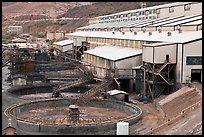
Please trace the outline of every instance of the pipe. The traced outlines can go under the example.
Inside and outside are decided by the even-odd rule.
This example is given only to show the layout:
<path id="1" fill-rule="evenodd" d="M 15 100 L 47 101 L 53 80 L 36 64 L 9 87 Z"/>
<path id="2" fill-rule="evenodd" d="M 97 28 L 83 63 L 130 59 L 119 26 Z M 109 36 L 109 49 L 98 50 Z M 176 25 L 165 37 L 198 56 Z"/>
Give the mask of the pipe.
<path id="1" fill-rule="evenodd" d="M 146 97 L 146 93 L 145 80 L 145 70 L 144 66 L 140 66 L 132 68 L 136 70 L 138 69 L 142 69 L 144 74 L 143 73 L 144 77 L 143 80 L 144 78 L 143 85 L 144 94 L 143 97 L 145 95 Z"/>
<path id="2" fill-rule="evenodd" d="M 145 74 L 146 76 L 145 72 L 145 68 L 143 66 L 139 67 L 142 69 L 144 74 L 143 73 L 144 77 L 143 80 L 144 78 L 143 85 L 144 95 L 142 96 L 146 96 L 146 92 L 145 81 Z"/>

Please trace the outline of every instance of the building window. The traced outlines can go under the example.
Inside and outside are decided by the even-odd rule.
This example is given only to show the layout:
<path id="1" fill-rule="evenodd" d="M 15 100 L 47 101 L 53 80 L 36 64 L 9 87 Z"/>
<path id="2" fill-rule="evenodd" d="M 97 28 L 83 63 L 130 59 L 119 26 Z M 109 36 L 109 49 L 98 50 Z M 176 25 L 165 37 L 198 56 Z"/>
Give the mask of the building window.
<path id="1" fill-rule="evenodd" d="M 169 13 L 173 13 L 174 11 L 174 7 L 169 7 Z"/>
<path id="2" fill-rule="evenodd" d="M 190 4 L 185 4 L 184 7 L 185 12 L 186 11 L 190 10 Z"/>
<path id="3" fill-rule="evenodd" d="M 149 10 L 146 10 L 145 13 L 145 15 L 148 15 L 149 14 Z"/>
<path id="4" fill-rule="evenodd" d="M 200 56 L 187 56 L 186 59 L 186 65 L 202 65 L 202 57 Z"/>
<path id="5" fill-rule="evenodd" d="M 144 15 L 145 14 L 144 11 L 142 11 L 138 13 L 140 14 L 138 15 Z"/>
<path id="6" fill-rule="evenodd" d="M 137 12 L 136 11 L 135 16 L 139 16 L 139 12 Z"/>

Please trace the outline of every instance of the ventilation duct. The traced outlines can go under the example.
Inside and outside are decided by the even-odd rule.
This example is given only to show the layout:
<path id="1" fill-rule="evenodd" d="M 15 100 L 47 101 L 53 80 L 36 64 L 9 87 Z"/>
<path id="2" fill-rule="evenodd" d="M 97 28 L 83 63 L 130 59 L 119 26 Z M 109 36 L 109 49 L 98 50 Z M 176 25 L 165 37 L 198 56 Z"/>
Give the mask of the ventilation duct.
<path id="1" fill-rule="evenodd" d="M 182 29 L 178 29 L 178 32 L 181 33 L 182 33 Z"/>
<path id="2" fill-rule="evenodd" d="M 147 32 L 146 31 L 146 28 L 144 26 L 142 29 L 143 33 Z"/>
<path id="3" fill-rule="evenodd" d="M 133 28 L 129 28 L 130 32 L 133 32 Z"/>
<path id="4" fill-rule="evenodd" d="M 159 25 L 158 30 L 158 32 L 161 33 L 162 31 L 161 27 Z"/>
<path id="5" fill-rule="evenodd" d="M 170 36 L 171 36 L 171 32 L 167 32 L 167 35 Z"/>

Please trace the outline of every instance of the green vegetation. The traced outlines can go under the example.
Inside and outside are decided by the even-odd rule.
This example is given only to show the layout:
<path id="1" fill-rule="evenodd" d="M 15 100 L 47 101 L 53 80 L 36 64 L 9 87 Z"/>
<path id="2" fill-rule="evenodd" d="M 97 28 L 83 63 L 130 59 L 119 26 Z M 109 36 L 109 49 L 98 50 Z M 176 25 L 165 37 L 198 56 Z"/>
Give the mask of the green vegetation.
<path id="1" fill-rule="evenodd" d="M 4 33 L 6 34 L 2 34 L 2 42 L 5 43 L 9 42 L 15 37 L 19 35 L 16 34 Z"/>
<path id="2" fill-rule="evenodd" d="M 39 32 L 41 33 L 37 33 L 31 34 L 35 37 L 40 38 L 45 38 L 46 36 L 46 32 Z"/>

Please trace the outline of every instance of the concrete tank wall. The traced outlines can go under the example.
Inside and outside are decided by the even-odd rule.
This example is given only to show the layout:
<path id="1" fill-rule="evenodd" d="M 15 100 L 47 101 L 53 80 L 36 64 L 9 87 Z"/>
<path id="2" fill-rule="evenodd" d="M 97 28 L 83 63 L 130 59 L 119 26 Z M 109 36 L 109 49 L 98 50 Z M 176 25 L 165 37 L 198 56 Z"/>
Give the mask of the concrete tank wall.
<path id="1" fill-rule="evenodd" d="M 34 107 L 35 108 L 41 108 L 51 106 L 68 106 L 73 103 L 73 100 L 61 99 L 48 99 L 46 100 L 42 100 L 30 102 L 15 106 L 11 107 L 9 113 L 12 117 L 12 119 L 16 119 L 17 117 L 17 129 L 19 129 L 27 133 L 28 134 L 34 132 L 54 134 L 77 134 L 99 132 L 97 131 L 105 130 L 116 129 L 116 125 L 119 120 L 118 121 L 110 121 L 92 124 L 88 123 L 84 125 L 80 126 L 74 125 L 63 125 L 39 123 L 26 121 L 15 116 L 19 113 L 23 111 L 28 110 Z M 124 121 L 129 122 L 130 126 L 131 125 L 135 123 L 141 119 L 142 115 L 142 110 L 138 107 L 132 104 L 127 103 L 113 100 L 93 100 L 87 103 L 88 106 L 107 108 L 112 108 L 127 112 L 128 113 L 132 115 L 122 119 L 120 119 L 120 121 Z"/>

